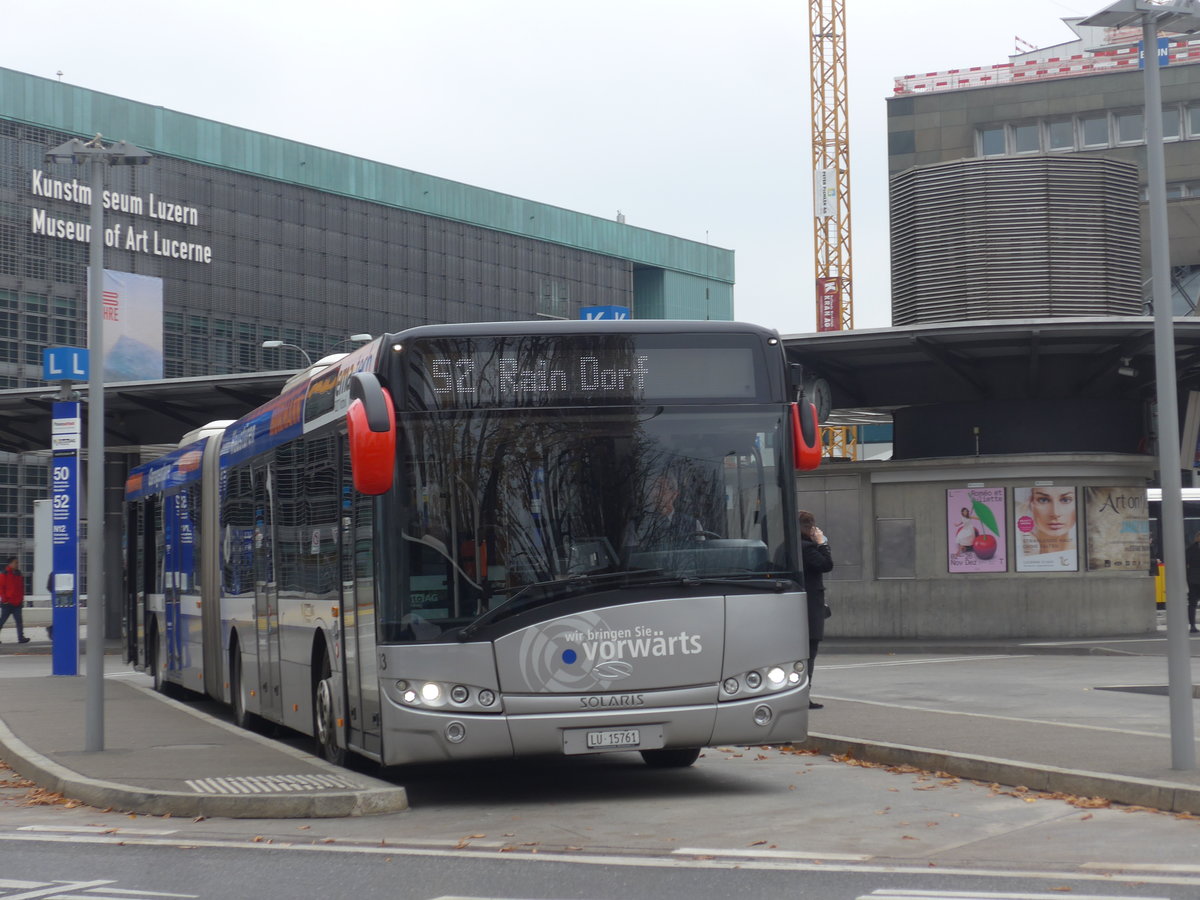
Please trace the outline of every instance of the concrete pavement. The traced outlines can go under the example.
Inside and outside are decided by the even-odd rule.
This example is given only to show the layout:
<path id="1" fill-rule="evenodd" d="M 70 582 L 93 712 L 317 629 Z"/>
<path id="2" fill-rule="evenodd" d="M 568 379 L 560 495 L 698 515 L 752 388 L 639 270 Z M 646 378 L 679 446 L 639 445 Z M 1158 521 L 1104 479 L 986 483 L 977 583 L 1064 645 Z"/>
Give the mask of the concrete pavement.
<path id="1" fill-rule="evenodd" d="M 50 676 L 50 643 L 30 629 L 31 643 L 17 644 L 11 629 L 0 634 L 0 658 L 19 654 L 27 669 L 34 664 L 42 673 L 0 678 L 0 760 L 41 787 L 95 807 L 157 815 L 245 818 L 322 818 L 394 812 L 408 808 L 405 788 L 330 764 L 313 755 L 240 728 L 200 709 L 198 704 L 181 702 L 157 693 L 140 682 L 147 681 L 122 664 L 116 647 L 110 646 L 104 683 L 104 750 L 86 752 L 87 668 L 81 659 L 80 677 Z"/>
<path id="2" fill-rule="evenodd" d="M 999 641 L 961 642 L 825 641 L 818 659 L 814 697 L 825 705 L 811 714 L 809 748 L 878 763 L 905 764 L 977 780 L 1090 797 L 1178 812 L 1200 813 L 1200 772 L 1170 769 L 1170 725 L 1165 714 L 1165 634 L 1073 642 Z M 8 629 L 0 638 L 0 664 L 9 656 L 25 656 L 26 677 L 0 677 L 0 759 L 44 788 L 95 806 L 152 814 L 246 818 L 329 817 L 391 812 L 407 808 L 405 788 L 326 763 L 317 757 L 237 727 L 193 703 L 182 703 L 155 693 L 111 654 L 105 684 L 105 750 L 84 752 L 86 677 L 51 677 L 44 631 L 30 644 L 16 646 Z M 1200 654 L 1200 640 L 1192 640 L 1194 654 Z"/>

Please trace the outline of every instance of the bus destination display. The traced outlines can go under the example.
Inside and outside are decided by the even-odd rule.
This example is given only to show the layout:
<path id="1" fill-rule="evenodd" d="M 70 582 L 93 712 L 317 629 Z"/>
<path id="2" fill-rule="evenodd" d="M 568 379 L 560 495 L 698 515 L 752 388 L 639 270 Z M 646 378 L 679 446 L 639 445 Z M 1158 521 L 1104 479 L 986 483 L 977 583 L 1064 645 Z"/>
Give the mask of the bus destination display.
<path id="1" fill-rule="evenodd" d="M 593 338 L 436 340 L 421 342 L 410 372 L 416 382 L 413 386 L 429 408 L 474 408 L 500 406 L 540 406 L 586 404 L 618 404 L 677 401 L 756 399 L 759 394 L 758 355 L 754 346 L 663 346 L 661 336 L 599 340 Z"/>

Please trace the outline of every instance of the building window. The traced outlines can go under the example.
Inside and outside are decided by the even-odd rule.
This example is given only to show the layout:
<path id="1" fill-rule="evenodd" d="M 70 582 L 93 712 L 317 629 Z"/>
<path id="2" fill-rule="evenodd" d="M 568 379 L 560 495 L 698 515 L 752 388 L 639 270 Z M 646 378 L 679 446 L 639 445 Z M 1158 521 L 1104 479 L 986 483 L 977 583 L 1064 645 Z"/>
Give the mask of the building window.
<path id="1" fill-rule="evenodd" d="M 1097 116 L 1081 117 L 1080 124 L 1081 147 L 1103 147 L 1109 145 L 1108 119 L 1107 115 Z"/>
<path id="2" fill-rule="evenodd" d="M 979 132 L 980 146 L 980 155 L 985 156 L 993 156 L 1004 155 L 1006 151 L 1005 140 L 1005 132 L 1003 127 L 986 128 Z"/>
<path id="3" fill-rule="evenodd" d="M 1164 140 L 1170 141 L 1180 139 L 1180 110 L 1178 106 L 1163 107 L 1162 113 L 1163 131 Z"/>
<path id="4" fill-rule="evenodd" d="M 1027 153 L 1035 153 L 1040 151 L 1039 128 L 1038 124 L 1024 124 L 1013 127 L 1013 138 L 1014 152 L 1018 154 Z"/>
<path id="5" fill-rule="evenodd" d="M 1072 119 L 1050 121 L 1047 125 L 1047 149 L 1051 151 L 1069 151 L 1074 149 L 1074 125 Z"/>
<path id="6" fill-rule="evenodd" d="M 1140 112 L 1124 112 L 1115 115 L 1116 135 L 1118 144 L 1128 144 L 1145 143 L 1145 130 L 1144 115 Z"/>

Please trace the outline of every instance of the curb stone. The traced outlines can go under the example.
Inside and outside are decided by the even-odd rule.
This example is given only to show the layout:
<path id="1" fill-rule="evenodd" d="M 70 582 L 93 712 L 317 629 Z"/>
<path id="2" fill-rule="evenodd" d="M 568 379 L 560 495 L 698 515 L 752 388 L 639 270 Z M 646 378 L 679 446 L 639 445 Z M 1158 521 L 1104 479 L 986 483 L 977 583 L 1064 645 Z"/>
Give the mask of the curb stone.
<path id="1" fill-rule="evenodd" d="M 962 778 L 1034 790 L 1102 798 L 1121 804 L 1148 807 L 1166 812 L 1200 814 L 1200 787 L 1148 779 L 1122 778 L 1107 774 L 1067 769 L 962 753 L 951 754 L 938 750 L 814 733 L 810 733 L 807 740 L 793 745 L 796 749 L 813 750 L 828 756 L 848 754 L 858 760 L 889 765 L 910 765 L 923 770 L 944 772 Z"/>

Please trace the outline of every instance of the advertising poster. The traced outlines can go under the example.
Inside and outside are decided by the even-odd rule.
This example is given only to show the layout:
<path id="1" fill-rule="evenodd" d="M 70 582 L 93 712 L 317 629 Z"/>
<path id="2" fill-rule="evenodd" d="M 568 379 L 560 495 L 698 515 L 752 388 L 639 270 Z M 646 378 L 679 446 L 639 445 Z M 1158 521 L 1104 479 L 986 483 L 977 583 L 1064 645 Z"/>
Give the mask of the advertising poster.
<path id="1" fill-rule="evenodd" d="M 103 328 L 103 381 L 110 382 L 156 380 L 163 379 L 163 283 L 161 278 L 132 274 L 105 269 L 102 292 Z"/>
<path id="2" fill-rule="evenodd" d="M 1050 485 L 1013 488 L 1013 518 L 1015 531 L 1014 552 L 1017 572 L 1078 572 L 1078 552 L 1076 490 L 1074 486 Z"/>
<path id="3" fill-rule="evenodd" d="M 1007 547 L 1004 530 L 1005 514 L 1005 488 L 1000 488 L 947 489 L 948 561 L 948 572 L 953 573 L 986 572 L 1007 572 Z"/>
<path id="4" fill-rule="evenodd" d="M 1085 489 L 1086 507 L 1087 565 L 1089 570 L 1119 570 L 1145 573 L 1149 570 L 1151 537 L 1147 506 L 1145 487 L 1089 487 Z"/>

